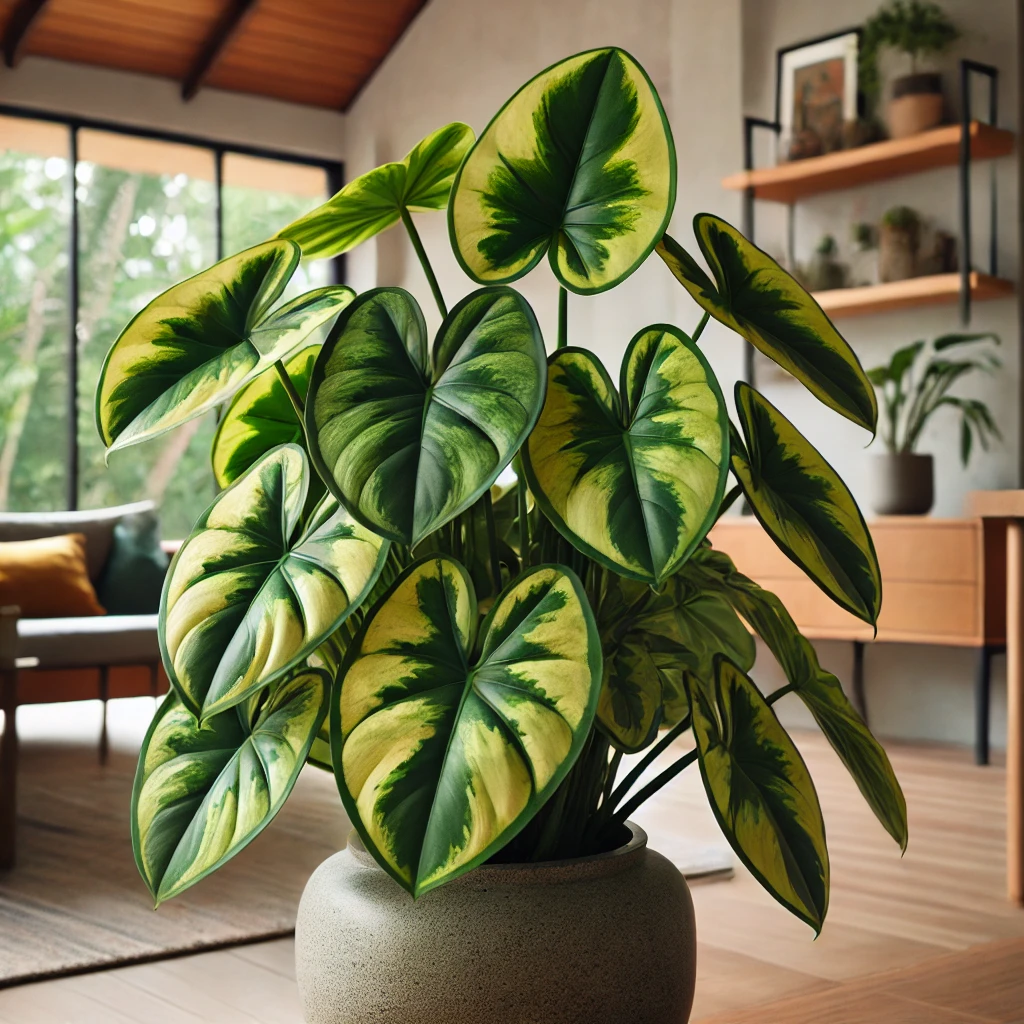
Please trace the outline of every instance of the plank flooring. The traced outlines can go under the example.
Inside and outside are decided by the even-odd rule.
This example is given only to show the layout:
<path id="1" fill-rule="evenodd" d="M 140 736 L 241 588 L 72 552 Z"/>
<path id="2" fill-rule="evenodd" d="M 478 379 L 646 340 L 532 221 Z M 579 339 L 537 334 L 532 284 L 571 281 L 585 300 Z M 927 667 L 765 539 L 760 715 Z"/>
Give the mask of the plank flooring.
<path id="1" fill-rule="evenodd" d="M 890 752 L 909 801 L 911 840 L 904 858 L 874 820 L 852 782 L 818 734 L 794 733 L 816 782 L 824 811 L 832 862 L 832 898 L 821 938 L 787 914 L 740 867 L 732 880 L 693 885 L 699 940 L 697 994 L 692 1021 L 700 1024 L 1024 1024 L 1024 913 L 1004 900 L 1004 769 L 974 767 L 967 751 L 941 747 L 893 746 Z M 0 990 L 0 1024 L 215 1022 L 219 1024 L 301 1024 L 294 976 L 292 939 L 269 942 Z M 655 847 L 669 852 L 683 837 L 709 842 L 719 839 L 696 773 L 688 772 L 637 815 Z"/>

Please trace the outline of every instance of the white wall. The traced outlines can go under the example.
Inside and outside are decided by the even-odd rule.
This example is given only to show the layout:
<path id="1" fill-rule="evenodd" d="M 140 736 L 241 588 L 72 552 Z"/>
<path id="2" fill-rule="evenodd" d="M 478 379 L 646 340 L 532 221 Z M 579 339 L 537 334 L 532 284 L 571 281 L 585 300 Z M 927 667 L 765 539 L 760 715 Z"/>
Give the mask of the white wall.
<path id="1" fill-rule="evenodd" d="M 972 742 L 974 651 L 905 645 L 879 645 L 866 651 L 867 698 L 874 728 L 882 735 L 966 743 Z M 971 330 L 993 330 L 1001 335 L 1005 373 L 964 383 L 960 392 L 987 400 L 1006 439 L 990 453 L 976 453 L 968 470 L 960 467 L 956 422 L 937 419 L 925 433 L 921 449 L 936 455 L 936 515 L 962 515 L 964 497 L 969 489 L 1017 487 L 1020 402 L 1020 318 L 1016 298 L 975 305 Z M 879 0 L 848 0 L 840 5 L 808 0 L 743 0 L 743 107 L 747 114 L 773 117 L 776 49 L 860 24 L 879 6 Z M 805 261 L 822 235 L 828 232 L 849 252 L 849 226 L 856 221 L 878 221 L 888 207 L 907 203 L 957 235 L 957 171 L 951 168 L 801 202 L 796 212 L 796 259 Z M 935 66 L 946 72 L 947 93 L 956 99 L 959 59 L 966 56 L 1000 68 L 1000 125 L 1015 130 L 1018 124 L 1017 0 L 939 0 L 965 34 L 963 40 Z M 828 417 L 826 430 L 821 407 L 799 386 L 759 360 L 759 385 L 817 444 L 865 504 L 869 492 L 864 432 L 836 417 Z M 958 329 L 956 307 L 938 307 L 839 321 L 840 328 L 867 367 L 883 361 L 901 344 Z M 1019 246 L 1018 161 L 1015 155 L 996 162 L 1000 217 L 999 248 L 1000 275 L 1017 279 L 1020 273 Z M 976 265 L 987 270 L 989 165 L 976 165 L 972 195 L 976 221 L 972 240 Z M 782 208 L 759 202 L 756 215 L 757 242 L 780 258 L 785 252 L 785 216 Z M 1005 661 L 995 658 L 992 733 L 996 746 L 1005 744 Z M 852 653 L 848 644 L 817 644 L 823 663 L 846 681 L 850 678 Z M 975 87 L 975 113 L 987 113 L 987 93 L 982 79 Z M 770 658 L 761 658 L 761 674 L 770 672 Z M 786 714 L 799 716 L 799 708 L 789 707 Z M 882 72 L 900 70 L 883 63 Z"/>
<path id="2" fill-rule="evenodd" d="M 37 108 L 52 112 L 200 136 L 211 140 L 258 146 L 328 159 L 344 158 L 344 117 L 341 113 L 206 88 L 187 104 L 180 97 L 180 84 L 164 79 L 28 56 L 14 71 L 0 65 L 0 103 Z"/>

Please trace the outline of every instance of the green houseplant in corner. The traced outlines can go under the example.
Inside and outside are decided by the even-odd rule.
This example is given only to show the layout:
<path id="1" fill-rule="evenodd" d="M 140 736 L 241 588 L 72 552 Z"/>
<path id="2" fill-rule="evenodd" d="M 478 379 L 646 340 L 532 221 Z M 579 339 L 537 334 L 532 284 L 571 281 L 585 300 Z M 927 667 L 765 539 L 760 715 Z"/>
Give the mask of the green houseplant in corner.
<path id="1" fill-rule="evenodd" d="M 735 425 L 699 341 L 712 316 L 781 365 L 833 411 L 874 432 L 876 395 L 853 353 L 803 288 L 723 220 L 700 213 L 693 230 L 711 275 L 666 231 L 677 191 L 674 142 L 660 100 L 644 70 L 619 48 L 581 53 L 538 74 L 505 104 L 478 139 L 461 123 L 439 129 L 400 161 L 363 174 L 311 215 L 153 300 L 114 343 L 98 388 L 98 428 L 110 447 L 140 442 L 229 401 L 212 455 L 221 492 L 182 546 L 169 571 L 160 612 L 162 656 L 173 686 L 144 741 L 132 803 L 133 842 L 140 871 L 158 904 L 202 879 L 253 839 L 280 808 L 305 760 L 331 769 L 357 836 L 312 876 L 299 910 L 296 962 L 307 1020 L 682 1022 L 688 1018 L 695 974 L 692 907 L 683 878 L 628 819 L 641 802 L 693 763 L 735 855 L 782 905 L 819 932 L 828 909 L 829 863 L 820 806 L 805 764 L 771 707 L 788 693 L 805 702 L 898 846 L 907 844 L 905 801 L 887 758 L 776 597 L 742 575 L 706 538 L 715 520 L 741 492 L 778 546 L 842 607 L 874 624 L 882 589 L 871 538 L 849 490 L 813 447 L 757 390 L 737 384 Z M 618 384 L 590 350 L 569 345 L 567 292 L 585 297 L 614 287 L 654 254 L 697 303 L 692 327 L 641 323 L 625 348 Z M 401 220 L 409 235 L 444 323 L 431 340 L 418 301 L 401 288 L 379 287 L 358 296 L 339 285 L 276 304 L 299 258 L 336 255 Z M 447 209 L 452 248 L 475 288 L 449 310 L 409 211 Z M 510 285 L 546 258 L 561 296 L 557 340 L 549 354 L 529 303 Z M 764 698 L 748 675 L 755 654 L 749 624 L 786 670 L 787 686 Z M 330 322 L 325 343 L 309 348 L 312 330 Z M 510 465 L 518 483 L 496 484 Z"/>
<path id="2" fill-rule="evenodd" d="M 916 449 L 925 426 L 941 410 L 951 410 L 960 420 L 959 448 L 962 465 L 967 466 L 977 443 L 986 451 L 991 441 L 1001 436 L 997 425 L 984 401 L 950 394 L 950 389 L 964 377 L 976 372 L 993 373 L 1002 363 L 991 351 L 983 350 L 973 357 L 950 358 L 949 350 L 990 341 L 999 345 L 998 335 L 987 332 L 944 335 L 934 340 L 929 347 L 923 339 L 897 349 L 888 363 L 868 370 L 868 376 L 877 389 L 882 405 L 881 439 L 887 450 L 873 457 L 873 507 L 881 515 L 926 514 L 934 503 L 934 460 L 932 455 L 919 453 Z"/>

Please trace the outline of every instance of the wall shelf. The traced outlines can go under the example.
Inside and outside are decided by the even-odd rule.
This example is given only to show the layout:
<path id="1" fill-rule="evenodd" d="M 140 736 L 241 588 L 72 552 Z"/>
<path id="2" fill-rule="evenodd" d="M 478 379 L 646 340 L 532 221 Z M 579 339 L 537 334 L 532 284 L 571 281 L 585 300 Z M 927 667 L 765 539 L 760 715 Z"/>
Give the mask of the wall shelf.
<path id="1" fill-rule="evenodd" d="M 948 273 L 914 278 L 871 286 L 837 289 L 813 293 L 814 297 L 830 318 L 835 319 L 893 311 L 906 308 L 957 303 L 960 297 L 961 277 L 959 273 Z M 982 301 L 1011 297 L 1016 289 L 1012 281 L 973 271 L 969 276 L 971 301 Z"/>
<path id="2" fill-rule="evenodd" d="M 741 191 L 752 189 L 755 198 L 789 204 L 811 195 L 854 187 L 868 183 L 958 164 L 963 127 L 957 124 L 938 128 L 904 139 L 890 140 L 829 154 L 738 173 L 723 179 L 722 184 L 725 189 Z M 1014 149 L 1015 133 L 976 121 L 970 121 L 971 159 L 992 159 L 1010 154 Z"/>

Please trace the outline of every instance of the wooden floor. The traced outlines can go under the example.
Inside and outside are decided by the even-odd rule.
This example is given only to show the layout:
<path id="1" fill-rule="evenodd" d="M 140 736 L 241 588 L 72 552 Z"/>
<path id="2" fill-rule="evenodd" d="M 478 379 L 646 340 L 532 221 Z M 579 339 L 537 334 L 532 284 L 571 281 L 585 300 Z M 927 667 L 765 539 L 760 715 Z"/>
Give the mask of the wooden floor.
<path id="1" fill-rule="evenodd" d="M 911 844 L 904 858 L 876 823 L 829 748 L 815 733 L 795 734 L 817 784 L 825 815 L 832 860 L 832 895 L 829 915 L 820 939 L 780 908 L 739 868 L 733 880 L 693 886 L 699 940 L 697 996 L 692 1021 L 721 1024 L 1024 1024 L 1024 913 L 1004 901 L 1004 773 L 1002 767 L 976 768 L 964 750 L 898 746 L 890 750 L 910 807 Z M 144 1024 L 214 1022 L 221 1024 L 301 1024 L 289 939 L 19 987 L 0 992 L 0 1024 Z M 637 815 L 655 847 L 672 856 L 685 836 L 714 842 L 717 834 L 696 774 L 688 772 L 660 800 Z"/>

